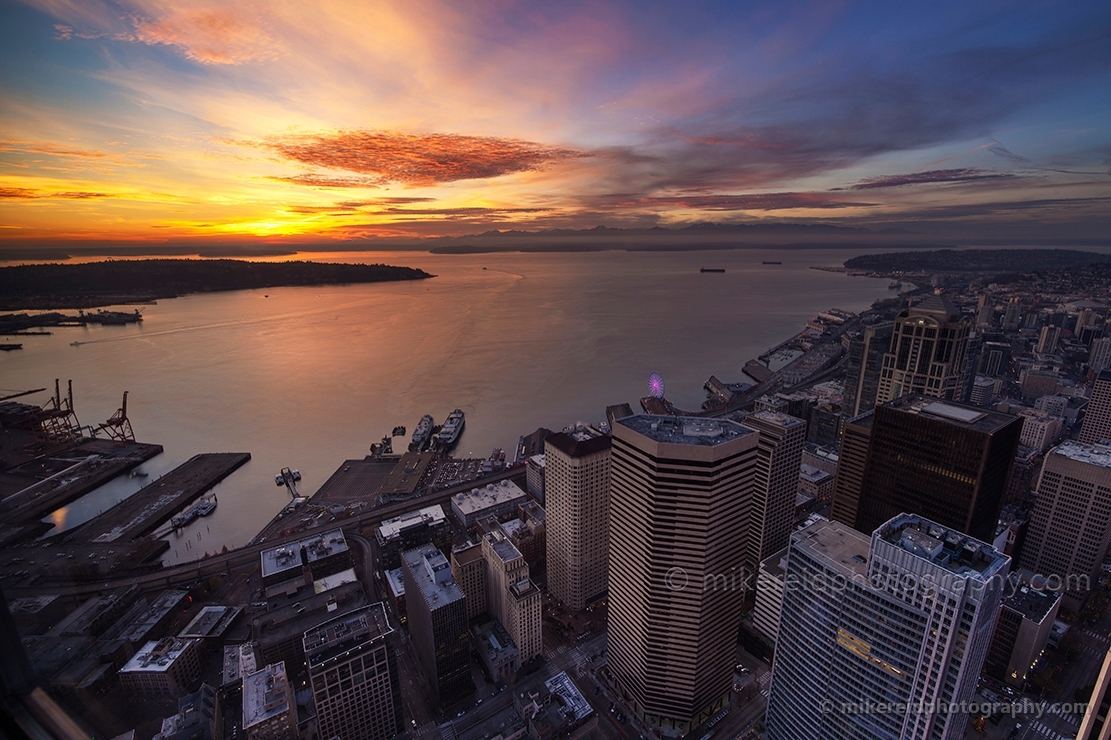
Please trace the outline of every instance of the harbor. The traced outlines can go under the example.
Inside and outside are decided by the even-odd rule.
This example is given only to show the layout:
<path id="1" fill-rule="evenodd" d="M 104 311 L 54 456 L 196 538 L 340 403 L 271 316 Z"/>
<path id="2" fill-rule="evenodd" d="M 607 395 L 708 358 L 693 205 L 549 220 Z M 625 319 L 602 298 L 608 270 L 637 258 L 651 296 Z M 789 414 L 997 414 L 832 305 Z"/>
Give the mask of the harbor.
<path id="1" fill-rule="evenodd" d="M 67 542 L 93 542 L 100 543 L 132 540 L 155 531 L 185 507 L 210 490 L 218 483 L 247 462 L 251 457 L 249 453 L 208 453 L 197 455 L 102 514 L 62 535 Z"/>

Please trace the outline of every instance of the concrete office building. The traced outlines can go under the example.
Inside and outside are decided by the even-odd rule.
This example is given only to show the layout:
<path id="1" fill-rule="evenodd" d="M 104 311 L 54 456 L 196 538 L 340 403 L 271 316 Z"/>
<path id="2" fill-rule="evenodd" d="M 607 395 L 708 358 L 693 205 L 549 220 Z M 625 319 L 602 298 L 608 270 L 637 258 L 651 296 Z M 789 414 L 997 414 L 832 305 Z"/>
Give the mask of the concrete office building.
<path id="1" fill-rule="evenodd" d="M 985 671 L 993 677 L 1019 689 L 1024 687 L 1029 672 L 1047 644 L 1061 604 L 1061 595 L 1055 592 L 1037 589 L 1024 582 L 1019 573 L 1012 573 L 1007 591 L 1001 603 L 990 649 L 985 664 Z"/>
<path id="2" fill-rule="evenodd" d="M 268 665 L 259 671 L 243 676 L 242 697 L 242 728 L 246 733 L 248 740 L 298 740 L 298 721 L 296 700 L 286 675 L 284 663 Z"/>
<path id="3" fill-rule="evenodd" d="M 467 607 L 464 595 L 454 580 L 449 562 L 439 550 L 430 544 L 401 554 L 404 575 L 408 630 L 424 672 L 440 705 L 449 706 L 470 696 L 475 689 L 470 673 L 470 646 L 468 628 Z"/>
<path id="4" fill-rule="evenodd" d="M 1104 370 L 1099 373 L 1093 386 L 1091 396 L 1087 406 L 1079 437 L 1079 442 L 1092 443 L 1098 443 L 1104 440 L 1111 440 L 1111 370 Z"/>
<path id="5" fill-rule="evenodd" d="M 895 320 L 890 348 L 884 356 L 876 402 L 883 404 L 907 394 L 914 393 L 950 400 L 959 400 L 965 386 L 967 363 L 966 352 L 973 319 L 962 314 L 945 296 L 935 295 L 926 298 L 917 305 L 901 312 Z"/>
<path id="6" fill-rule="evenodd" d="M 526 662 L 542 655 L 542 608 L 540 591 L 530 578 L 529 567 L 523 556 L 510 540 L 500 532 L 493 532 L 483 536 L 481 541 L 486 567 L 487 612 L 501 622 L 518 648 L 521 663 Z"/>
<path id="7" fill-rule="evenodd" d="M 363 740 L 389 740 L 403 730 L 398 674 L 392 653 L 387 644 L 387 636 L 392 633 L 383 604 L 380 602 L 334 618 L 306 632 L 303 647 L 307 660 L 310 684 L 317 713 L 317 729 L 319 738 L 359 738 Z"/>
<path id="8" fill-rule="evenodd" d="M 179 639 L 168 637 L 155 642 L 149 642 L 137 651 L 118 673 L 121 686 L 126 690 L 142 695 L 176 698 L 188 694 L 199 681 L 203 654 L 200 640 Z"/>
<path id="9" fill-rule="evenodd" d="M 469 621 L 487 613 L 486 580 L 486 564 L 481 542 L 468 542 L 452 548 L 450 560 L 453 577 L 463 593 L 466 601 L 467 617 Z"/>
<path id="10" fill-rule="evenodd" d="M 1111 709 L 1111 650 L 1105 656 L 1085 713 L 1082 719 L 1076 738 L 1080 740 L 1111 740 L 1111 724 L 1108 720 Z"/>
<path id="11" fill-rule="evenodd" d="M 786 414 L 766 412 L 757 412 L 745 418 L 744 425 L 759 432 L 758 461 L 749 509 L 748 533 L 743 563 L 747 573 L 756 574 L 763 560 L 787 546 L 794 519 L 796 497 L 800 487 L 800 474 L 803 445 L 806 440 L 807 423 Z"/>
<path id="12" fill-rule="evenodd" d="M 964 737 L 968 715 L 915 709 L 972 700 L 987 651 L 1011 560 L 987 544 L 914 515 L 900 515 L 879 527 L 870 538 L 840 523 L 820 521 L 792 535 L 785 578 L 799 585 L 784 591 L 766 722 L 767 740 L 856 740 L 905 739 L 956 740 Z M 852 711 L 866 702 L 907 705 L 910 712 Z"/>
<path id="13" fill-rule="evenodd" d="M 431 506 L 408 512 L 397 517 L 383 521 L 375 533 L 379 554 L 379 567 L 385 570 L 401 567 L 400 555 L 402 551 L 412 549 L 430 543 L 441 549 L 445 548 L 451 541 L 451 528 L 442 505 Z"/>
<path id="14" fill-rule="evenodd" d="M 547 538 L 546 549 L 548 590 L 571 610 L 581 610 L 605 594 L 608 578 L 609 514 L 611 439 L 609 435 L 597 435 L 588 430 L 554 433 L 545 440 L 545 495 L 547 519 Z"/>
<path id="15" fill-rule="evenodd" d="M 612 435 L 609 586 L 609 665 L 621 700 L 644 721 L 670 736 L 686 733 L 729 705 L 744 577 L 741 564 L 748 548 L 746 525 L 758 466 L 760 433 L 732 421 L 646 415 L 637 415 L 614 421 Z"/>
<path id="16" fill-rule="evenodd" d="M 1064 607 L 1074 611 L 1079 609 L 1087 595 L 1088 587 L 1097 583 L 1100 569 L 1111 541 L 1111 447 L 1071 441 L 1066 441 L 1047 454 L 1038 483 L 1036 501 L 1022 555 L 1023 567 L 1035 574 L 1054 576 L 1064 590 Z"/>
<path id="17" fill-rule="evenodd" d="M 1053 444 L 1061 433 L 1063 426 L 1063 420 L 1033 409 L 1023 409 L 1017 413 L 1024 419 L 1019 443 L 1038 452 L 1043 452 Z"/>
<path id="18" fill-rule="evenodd" d="M 779 622 L 784 590 L 784 578 L 786 570 L 786 562 L 789 548 L 785 548 L 762 561 L 758 575 L 756 602 L 753 617 L 753 625 L 762 635 L 773 642 L 777 639 Z"/>
<path id="19" fill-rule="evenodd" d="M 876 407 L 873 413 L 848 421 L 830 517 L 867 534 L 901 512 L 912 511 L 941 524 L 985 541 L 993 540 L 1023 422 L 1016 416 L 912 394 Z"/>
<path id="20" fill-rule="evenodd" d="M 451 500 L 452 513 L 465 528 L 472 528 L 480 517 L 494 516 L 499 519 L 516 513 L 519 505 L 527 501 L 527 494 L 511 481 L 503 480 L 496 483 L 489 483 L 484 486 L 454 495 Z"/>

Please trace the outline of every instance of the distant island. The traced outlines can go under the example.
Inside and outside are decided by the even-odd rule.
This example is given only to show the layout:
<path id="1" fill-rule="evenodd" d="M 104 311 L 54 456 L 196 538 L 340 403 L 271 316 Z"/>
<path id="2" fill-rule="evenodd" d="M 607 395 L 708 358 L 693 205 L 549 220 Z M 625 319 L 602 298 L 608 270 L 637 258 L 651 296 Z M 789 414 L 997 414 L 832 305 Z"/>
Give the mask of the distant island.
<path id="1" fill-rule="evenodd" d="M 426 279 L 434 276 L 419 269 L 378 264 L 335 264 L 300 261 L 278 262 L 250 262 L 238 260 L 153 259 L 149 260 L 113 260 L 80 264 L 49 264 L 0 267 L 0 310 L 74 308 L 87 308 L 126 303 L 135 303 L 196 293 L 293 286 L 312 286 Z"/>
<path id="2" fill-rule="evenodd" d="M 1022 273 L 1087 266 L 1096 263 L 1111 263 L 1111 255 L 1087 251 L 1055 249 L 978 249 L 956 250 L 945 249 L 929 251 L 910 251 L 865 255 L 854 257 L 842 263 L 847 270 L 881 273 L 887 275 L 898 272 L 991 272 Z"/>

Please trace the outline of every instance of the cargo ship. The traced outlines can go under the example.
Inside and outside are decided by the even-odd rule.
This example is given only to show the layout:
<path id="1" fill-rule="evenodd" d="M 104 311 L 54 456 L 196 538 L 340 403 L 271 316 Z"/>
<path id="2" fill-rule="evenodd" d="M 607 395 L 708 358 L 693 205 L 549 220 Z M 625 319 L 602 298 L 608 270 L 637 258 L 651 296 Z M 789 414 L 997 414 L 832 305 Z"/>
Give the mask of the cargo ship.
<path id="1" fill-rule="evenodd" d="M 456 444 L 465 424 L 465 415 L 463 411 L 457 408 L 449 414 L 436 438 L 436 442 L 441 449 L 448 450 L 452 448 Z"/>
<path id="2" fill-rule="evenodd" d="M 724 273 L 726 270 L 723 268 L 706 268 L 704 267 L 700 269 L 700 272 L 705 273 Z"/>
<path id="3" fill-rule="evenodd" d="M 780 261 L 763 261 L 762 264 L 767 265 L 781 265 L 784 264 Z"/>
<path id="4" fill-rule="evenodd" d="M 430 439 L 434 423 L 434 418 L 427 414 L 422 417 L 414 431 L 410 445 L 410 450 L 415 451 L 419 451 L 423 449 Z"/>

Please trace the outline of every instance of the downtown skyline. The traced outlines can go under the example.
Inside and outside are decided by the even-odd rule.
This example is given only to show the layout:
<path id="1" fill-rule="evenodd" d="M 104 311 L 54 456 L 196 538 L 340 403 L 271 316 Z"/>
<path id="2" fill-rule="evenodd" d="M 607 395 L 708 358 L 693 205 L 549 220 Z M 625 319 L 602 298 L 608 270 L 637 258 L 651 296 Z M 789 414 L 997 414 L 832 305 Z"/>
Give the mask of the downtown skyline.
<path id="1" fill-rule="evenodd" d="M 310 8 L 291 3 L 68 2 L 61 0 L 0 3 L 3 66 L 0 161 L 0 245 L 10 247 L 80 243 L 334 245 L 515 230 L 682 227 L 704 222 L 830 224 L 960 244 L 1012 238 L 1052 243 L 1097 242 L 1105 237 L 1111 196 L 1111 13 L 1096 3 L 936 5 L 927 13 L 868 3 L 702 5 L 694 8 L 610 3 L 541 4 L 327 3 Z"/>

